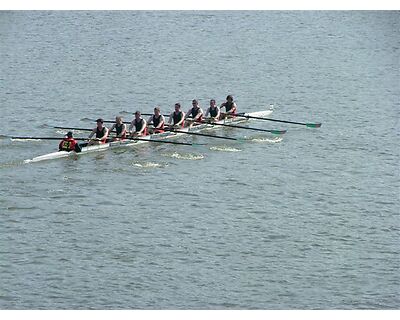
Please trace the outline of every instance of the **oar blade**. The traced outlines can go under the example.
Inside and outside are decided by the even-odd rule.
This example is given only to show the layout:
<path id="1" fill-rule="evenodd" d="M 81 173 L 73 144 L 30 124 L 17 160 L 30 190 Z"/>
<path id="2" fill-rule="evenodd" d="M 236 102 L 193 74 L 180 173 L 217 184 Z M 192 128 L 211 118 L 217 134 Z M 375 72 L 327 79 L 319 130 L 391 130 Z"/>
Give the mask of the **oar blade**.
<path id="1" fill-rule="evenodd" d="M 306 127 L 313 128 L 320 128 L 322 124 L 320 123 L 308 123 L 307 122 Z"/>
<path id="2" fill-rule="evenodd" d="M 288 131 L 286 130 L 271 130 L 271 133 L 277 135 L 281 135 L 286 133 Z"/>

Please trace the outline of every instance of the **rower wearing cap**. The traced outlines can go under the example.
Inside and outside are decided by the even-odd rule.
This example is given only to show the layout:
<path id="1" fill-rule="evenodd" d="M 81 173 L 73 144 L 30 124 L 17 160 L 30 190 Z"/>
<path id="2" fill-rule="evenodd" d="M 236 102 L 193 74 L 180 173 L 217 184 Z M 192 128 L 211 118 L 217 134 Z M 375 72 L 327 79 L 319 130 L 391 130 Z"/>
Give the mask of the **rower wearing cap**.
<path id="1" fill-rule="evenodd" d="M 122 140 L 126 138 L 126 126 L 123 122 L 123 120 L 121 116 L 117 116 L 115 120 L 115 122 L 109 130 L 110 134 L 115 128 L 116 133 L 116 137 L 113 138 L 113 142 L 114 141 Z"/>
<path id="2" fill-rule="evenodd" d="M 184 126 L 185 114 L 182 110 L 181 112 L 181 107 L 180 103 L 175 103 L 174 108 L 174 110 L 170 115 L 168 124 L 173 126 L 177 128 L 181 127 L 183 128 Z"/>
<path id="3" fill-rule="evenodd" d="M 164 131 L 165 118 L 164 117 L 161 113 L 160 106 L 159 108 L 158 106 L 154 108 L 154 114 L 149 117 L 148 122 L 149 125 L 152 125 L 151 132 L 149 133 L 163 133 Z"/>
<path id="4" fill-rule="evenodd" d="M 222 103 L 220 107 L 221 109 L 224 108 L 225 108 L 225 113 L 223 113 L 221 114 L 225 117 L 228 115 L 232 116 L 233 115 L 237 112 L 237 106 L 235 102 L 233 101 L 233 97 L 232 95 L 228 95 L 226 98 L 226 102 Z"/>
<path id="5" fill-rule="evenodd" d="M 75 139 L 73 138 L 73 134 L 70 130 L 67 134 L 59 144 L 59 151 L 69 151 L 67 152 L 73 151 L 80 152 L 81 150 L 80 146 L 79 145 Z"/>
<path id="6" fill-rule="evenodd" d="M 140 111 L 136 111 L 135 113 L 135 117 L 132 121 L 129 128 L 130 133 L 130 137 L 145 136 L 147 135 L 147 122 L 141 117 L 141 113 Z"/>
<path id="7" fill-rule="evenodd" d="M 203 111 L 201 107 L 199 106 L 198 102 L 199 101 L 195 99 L 193 100 L 192 101 L 192 106 L 188 111 L 185 117 L 186 120 L 189 116 L 190 118 L 191 124 L 193 124 L 193 122 L 201 122 L 202 120 L 203 115 Z"/>
<path id="8" fill-rule="evenodd" d="M 216 103 L 215 99 L 211 99 L 210 102 L 210 106 L 207 110 L 205 115 L 206 119 L 208 116 L 210 120 L 213 121 L 218 121 L 220 117 L 220 110 Z"/>
<path id="9" fill-rule="evenodd" d="M 108 135 L 109 131 L 103 124 L 104 122 L 102 118 L 100 118 L 96 120 L 97 125 L 92 131 L 89 136 L 89 138 L 90 140 L 95 133 L 96 137 L 96 138 L 89 141 L 89 145 L 98 144 L 103 144 L 106 142 Z"/>

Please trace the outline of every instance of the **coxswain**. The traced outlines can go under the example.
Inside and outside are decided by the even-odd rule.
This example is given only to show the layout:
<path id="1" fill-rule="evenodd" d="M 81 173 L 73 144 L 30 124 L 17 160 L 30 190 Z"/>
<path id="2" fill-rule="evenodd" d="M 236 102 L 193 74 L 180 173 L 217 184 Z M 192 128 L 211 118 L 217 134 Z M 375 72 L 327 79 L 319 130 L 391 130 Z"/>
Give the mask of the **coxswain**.
<path id="1" fill-rule="evenodd" d="M 89 142 L 88 144 L 90 145 L 97 144 L 102 144 L 106 143 L 109 131 L 103 124 L 104 123 L 103 119 L 100 118 L 96 120 L 97 125 L 92 131 L 89 136 L 90 141 Z M 91 139 L 93 137 L 91 136 L 95 135 L 95 139 Z"/>
<path id="2" fill-rule="evenodd" d="M 237 106 L 235 102 L 233 101 L 233 97 L 232 95 L 228 95 L 226 98 L 226 102 L 222 103 L 220 107 L 221 109 L 224 108 L 225 108 L 225 113 L 221 113 L 221 115 L 225 118 L 229 115 L 231 116 L 235 114 L 237 111 Z"/>
<path id="3" fill-rule="evenodd" d="M 135 117 L 132 121 L 129 128 L 130 136 L 130 137 L 145 136 L 147 135 L 147 122 L 141 117 L 141 113 L 140 111 L 136 111 L 135 113 Z"/>
<path id="4" fill-rule="evenodd" d="M 192 106 L 188 111 L 185 117 L 185 119 L 191 118 L 188 120 L 191 122 L 191 126 L 194 122 L 201 122 L 202 120 L 203 115 L 203 111 L 199 105 L 198 102 L 199 101 L 195 99 L 193 100 L 192 101 Z"/>
<path id="5" fill-rule="evenodd" d="M 168 124 L 171 125 L 176 128 L 182 128 L 184 127 L 185 113 L 181 110 L 181 106 L 180 103 L 175 103 L 174 109 L 175 109 L 170 115 Z"/>
<path id="6" fill-rule="evenodd" d="M 115 128 L 116 134 L 117 135 L 113 138 L 113 142 L 114 141 L 122 140 L 126 138 L 126 124 L 123 123 L 123 120 L 121 116 L 117 116 L 115 119 L 115 122 L 109 130 L 110 134 Z"/>
<path id="7" fill-rule="evenodd" d="M 154 114 L 149 117 L 148 121 L 148 125 L 152 125 L 151 129 L 150 127 L 149 129 L 150 133 L 163 133 L 164 131 L 165 118 L 164 117 L 161 113 L 161 110 L 159 106 L 158 106 L 154 108 Z"/>
<path id="8" fill-rule="evenodd" d="M 67 134 L 59 144 L 59 151 L 66 151 L 68 152 L 73 151 L 80 152 L 81 150 L 80 146 L 79 145 L 75 139 L 73 138 L 73 134 L 70 130 Z"/>
<path id="9" fill-rule="evenodd" d="M 206 111 L 205 118 L 209 117 L 208 119 L 212 121 L 212 122 L 217 121 L 219 120 L 220 116 L 220 110 L 216 103 L 215 99 L 211 99 L 210 102 L 210 106 Z"/>

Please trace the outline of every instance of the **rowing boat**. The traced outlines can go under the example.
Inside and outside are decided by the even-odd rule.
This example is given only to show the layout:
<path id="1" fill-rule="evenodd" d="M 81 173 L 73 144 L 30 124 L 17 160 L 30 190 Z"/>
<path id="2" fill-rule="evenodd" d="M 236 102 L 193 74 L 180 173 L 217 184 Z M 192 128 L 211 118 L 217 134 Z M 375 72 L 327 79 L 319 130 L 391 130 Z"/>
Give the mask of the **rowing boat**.
<path id="1" fill-rule="evenodd" d="M 29 163 L 62 158 L 84 154 L 102 151 L 114 148 L 129 147 L 150 142 L 147 140 L 156 140 L 173 138 L 185 135 L 185 132 L 195 132 L 207 129 L 218 128 L 214 125 L 209 123 L 201 123 L 203 124 L 194 125 L 190 127 L 179 129 L 180 132 L 169 132 L 169 131 L 162 133 L 148 135 L 140 138 L 140 140 L 131 140 L 113 141 L 102 144 L 82 147 L 82 151 L 78 153 L 74 151 L 58 151 L 35 157 L 31 159 L 24 160 L 25 163 Z M 216 124 L 225 124 L 238 123 L 248 121 L 248 118 L 240 117 L 233 117 L 217 121 Z M 269 109 L 261 111 L 248 113 L 245 113 L 246 116 L 257 117 L 267 117 L 272 113 L 272 109 Z"/>

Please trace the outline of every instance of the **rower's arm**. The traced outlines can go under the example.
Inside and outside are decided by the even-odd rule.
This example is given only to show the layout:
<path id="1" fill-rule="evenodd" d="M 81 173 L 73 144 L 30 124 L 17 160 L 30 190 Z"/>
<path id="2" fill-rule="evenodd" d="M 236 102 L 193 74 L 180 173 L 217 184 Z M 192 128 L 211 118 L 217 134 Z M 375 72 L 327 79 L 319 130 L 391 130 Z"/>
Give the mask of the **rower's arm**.
<path id="1" fill-rule="evenodd" d="M 215 118 L 215 119 L 219 119 L 220 115 L 220 109 L 217 105 L 217 114 Z"/>
<path id="2" fill-rule="evenodd" d="M 105 127 L 106 131 L 105 129 L 105 134 L 100 138 L 98 139 L 101 140 L 107 139 L 109 131 L 109 129 Z"/>
<path id="3" fill-rule="evenodd" d="M 182 119 L 177 123 L 175 124 L 178 126 L 183 125 L 181 124 L 185 121 L 186 117 L 185 113 L 182 111 Z"/>
<path id="4" fill-rule="evenodd" d="M 165 120 L 165 119 L 163 115 L 161 115 L 161 118 L 159 123 L 157 127 L 155 128 L 162 128 L 163 124 L 164 126 Z"/>
<path id="5" fill-rule="evenodd" d="M 200 107 L 200 109 L 198 113 L 195 117 L 194 120 L 198 120 L 199 118 L 203 116 L 203 111 Z"/>
<path id="6" fill-rule="evenodd" d="M 137 133 L 142 134 L 143 133 L 147 125 L 146 119 L 145 121 L 143 118 L 141 130 Z"/>
<path id="7" fill-rule="evenodd" d="M 189 116 L 190 115 L 191 115 L 192 108 L 190 108 L 186 114 L 187 115 L 184 115 L 183 119 L 187 119 Z"/>
<path id="8" fill-rule="evenodd" d="M 93 129 L 91 133 L 90 133 L 88 137 L 89 139 L 92 138 L 92 137 L 95 133 L 95 129 Z"/>
<path id="9" fill-rule="evenodd" d="M 121 137 L 125 135 L 126 133 L 126 124 L 124 124 L 123 123 L 121 132 L 119 136 L 120 137 Z M 111 133 L 111 130 L 110 131 Z"/>
<path id="10" fill-rule="evenodd" d="M 237 109 L 237 106 L 235 102 L 234 102 L 230 111 L 226 113 L 228 113 L 232 114 L 236 113 Z"/>

